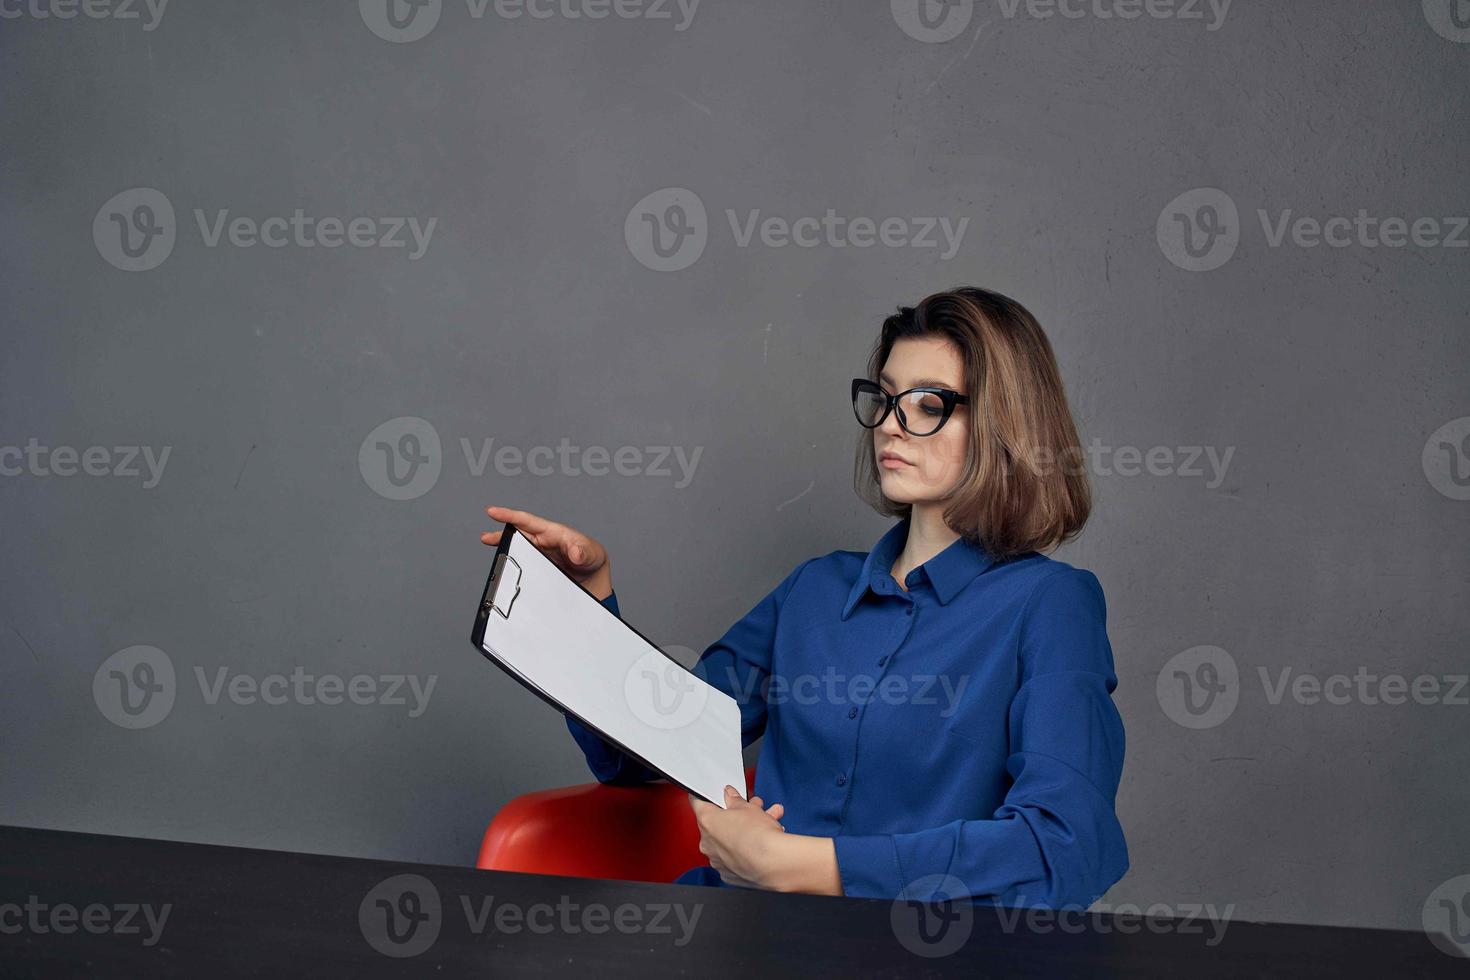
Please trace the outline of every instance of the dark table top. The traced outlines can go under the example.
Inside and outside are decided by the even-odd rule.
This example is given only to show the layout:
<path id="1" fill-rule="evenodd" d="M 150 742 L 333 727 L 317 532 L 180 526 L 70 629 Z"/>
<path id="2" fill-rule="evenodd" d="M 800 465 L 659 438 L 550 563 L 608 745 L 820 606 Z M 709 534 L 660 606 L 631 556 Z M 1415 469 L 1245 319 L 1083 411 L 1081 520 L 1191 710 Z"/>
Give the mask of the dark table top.
<path id="1" fill-rule="evenodd" d="M 962 904 L 939 907 L 869 900 L 519 874 L 0 826 L 0 974 L 4 976 L 100 976 L 461 975 L 591 975 L 597 977 L 795 973 L 822 975 L 1105 977 L 1329 977 L 1360 973 L 1399 977 L 1470 975 L 1470 962 L 1441 952 L 1424 933 L 1240 922 L 1179 906 L 1173 919 L 1132 914 L 1052 916 Z"/>

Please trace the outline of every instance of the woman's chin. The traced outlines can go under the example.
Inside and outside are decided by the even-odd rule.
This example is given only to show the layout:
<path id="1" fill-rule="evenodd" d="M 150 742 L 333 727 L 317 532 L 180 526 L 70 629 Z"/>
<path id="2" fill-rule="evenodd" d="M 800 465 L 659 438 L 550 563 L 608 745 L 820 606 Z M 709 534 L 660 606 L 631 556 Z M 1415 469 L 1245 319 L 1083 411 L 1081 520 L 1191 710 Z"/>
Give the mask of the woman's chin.
<path id="1" fill-rule="evenodd" d="M 915 502 L 916 495 L 911 486 L 894 472 L 885 472 L 880 475 L 880 487 L 885 498 L 896 504 L 911 504 Z"/>

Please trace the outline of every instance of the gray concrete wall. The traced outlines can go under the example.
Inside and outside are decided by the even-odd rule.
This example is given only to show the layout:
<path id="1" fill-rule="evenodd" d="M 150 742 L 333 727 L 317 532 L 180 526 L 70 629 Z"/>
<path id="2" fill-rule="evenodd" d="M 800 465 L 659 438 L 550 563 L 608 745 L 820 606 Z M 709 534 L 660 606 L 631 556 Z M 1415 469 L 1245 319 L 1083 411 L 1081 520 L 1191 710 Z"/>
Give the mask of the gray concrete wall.
<path id="1" fill-rule="evenodd" d="M 1234 903 L 1237 917 L 1416 928 L 1431 889 L 1470 868 L 1464 740 L 1470 588 L 1470 353 L 1466 175 L 1470 34 L 1441 2 L 1156 5 L 1134 19 L 1126 2 L 1052 7 L 986 0 L 923 21 L 913 4 L 699 2 L 592 20 L 435 0 L 399 32 L 380 3 L 172 3 L 134 19 L 22 15 L 2 21 L 0 434 L 5 567 L 0 594 L 0 822 L 449 863 L 472 862 L 484 823 L 512 795 L 589 778 L 561 719 L 478 658 L 466 638 L 488 556 L 477 540 L 486 503 L 520 504 L 576 524 L 607 543 L 625 616 L 662 644 L 701 650 L 802 559 L 840 547 L 866 549 L 887 526 L 853 497 L 847 388 L 887 311 L 951 284 L 984 284 L 1024 301 L 1052 336 L 1095 469 L 1099 508 L 1085 535 L 1061 556 L 1096 571 L 1107 592 L 1130 750 L 1119 802 L 1134 865 L 1109 902 Z M 363 685 L 334 705 L 268 680 L 297 672 Z M 1217 699 L 1186 706 L 1180 677 L 1218 681 Z M 825 218 L 792 245 L 766 219 Z M 1421 685 L 1399 705 L 1390 674 Z M 1312 702 L 1313 677 L 1344 703 Z M 113 671 L 135 685 L 130 715 Z"/>

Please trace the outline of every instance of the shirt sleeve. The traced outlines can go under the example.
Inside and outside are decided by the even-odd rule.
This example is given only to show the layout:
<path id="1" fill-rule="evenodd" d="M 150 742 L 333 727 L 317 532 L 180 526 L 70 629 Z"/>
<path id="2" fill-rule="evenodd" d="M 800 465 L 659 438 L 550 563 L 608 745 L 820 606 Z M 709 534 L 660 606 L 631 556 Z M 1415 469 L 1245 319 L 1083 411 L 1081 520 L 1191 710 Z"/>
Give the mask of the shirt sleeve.
<path id="1" fill-rule="evenodd" d="M 1105 600 L 1095 575 L 1069 567 L 1039 583 L 1021 616 L 1019 685 L 1008 715 L 1010 789 L 1000 807 L 986 818 L 962 819 L 909 833 L 835 837 L 835 851 L 845 895 L 926 900 L 946 898 L 990 899 L 1002 905 L 1034 907 L 1088 906 L 1124 875 L 1128 867 L 1127 845 L 1114 806 L 1124 755 L 1124 729 L 1111 696 L 1117 685 L 1111 648 L 1107 638 Z"/>
<path id="2" fill-rule="evenodd" d="M 694 674 L 735 699 L 740 708 L 742 747 L 749 746 L 764 732 L 767 718 L 766 692 L 780 610 L 807 562 L 803 562 L 702 654 L 691 670 Z M 583 751 L 593 775 L 603 783 L 638 783 L 662 777 L 568 715 L 566 721 L 571 734 Z M 620 615 L 614 592 L 602 604 L 616 615 Z"/>

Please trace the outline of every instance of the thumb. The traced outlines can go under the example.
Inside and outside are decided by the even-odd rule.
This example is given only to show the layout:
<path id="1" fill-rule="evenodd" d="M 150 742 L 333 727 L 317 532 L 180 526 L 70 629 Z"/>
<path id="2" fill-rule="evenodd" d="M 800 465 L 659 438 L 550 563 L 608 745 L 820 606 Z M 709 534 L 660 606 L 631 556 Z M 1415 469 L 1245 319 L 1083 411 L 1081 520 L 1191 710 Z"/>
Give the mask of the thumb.
<path id="1" fill-rule="evenodd" d="M 571 562 L 578 565 L 583 564 L 588 560 L 587 548 L 579 542 L 571 542 L 566 549 L 567 555 Z"/>

